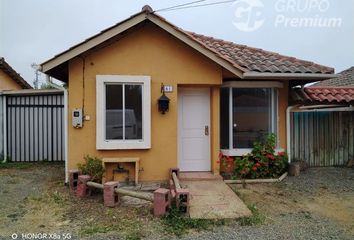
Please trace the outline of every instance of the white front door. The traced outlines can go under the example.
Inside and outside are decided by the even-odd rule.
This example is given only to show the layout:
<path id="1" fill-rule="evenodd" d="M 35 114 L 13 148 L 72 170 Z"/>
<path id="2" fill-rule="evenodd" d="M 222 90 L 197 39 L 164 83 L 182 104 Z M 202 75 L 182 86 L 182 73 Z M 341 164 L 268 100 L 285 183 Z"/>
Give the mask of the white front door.
<path id="1" fill-rule="evenodd" d="M 210 158 L 210 88 L 178 88 L 178 160 L 180 171 L 210 171 L 211 167 Z"/>

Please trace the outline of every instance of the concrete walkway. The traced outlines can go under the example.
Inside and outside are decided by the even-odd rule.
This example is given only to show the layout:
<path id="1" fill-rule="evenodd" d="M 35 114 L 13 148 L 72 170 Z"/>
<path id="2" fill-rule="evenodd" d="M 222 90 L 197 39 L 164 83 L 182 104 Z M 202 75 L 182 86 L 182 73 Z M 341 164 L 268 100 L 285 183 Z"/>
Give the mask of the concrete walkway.
<path id="1" fill-rule="evenodd" d="M 242 217 L 251 216 L 251 212 L 239 197 L 221 180 L 195 181 L 190 181 L 182 180 L 181 183 L 182 186 L 189 189 L 191 195 L 190 206 L 190 217 L 194 219 L 223 219 L 238 218 Z"/>

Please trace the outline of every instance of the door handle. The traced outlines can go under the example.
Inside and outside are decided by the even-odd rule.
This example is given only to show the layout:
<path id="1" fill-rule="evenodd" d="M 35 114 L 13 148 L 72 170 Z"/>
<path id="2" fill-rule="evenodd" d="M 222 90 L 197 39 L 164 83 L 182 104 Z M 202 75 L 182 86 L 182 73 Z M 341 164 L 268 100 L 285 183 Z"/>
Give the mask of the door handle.
<path id="1" fill-rule="evenodd" d="M 209 134 L 209 126 L 206 125 L 205 128 L 205 135 L 208 136 Z"/>

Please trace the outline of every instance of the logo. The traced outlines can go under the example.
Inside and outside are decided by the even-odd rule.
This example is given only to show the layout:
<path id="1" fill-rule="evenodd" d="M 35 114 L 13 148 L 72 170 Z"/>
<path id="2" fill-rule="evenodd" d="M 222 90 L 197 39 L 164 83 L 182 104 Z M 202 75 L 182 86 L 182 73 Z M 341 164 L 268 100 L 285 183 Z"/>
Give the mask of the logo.
<path id="1" fill-rule="evenodd" d="M 262 10 L 264 7 L 263 3 L 259 0 L 239 0 L 241 1 L 237 1 L 232 5 L 236 6 L 235 12 L 234 13 L 235 19 L 232 23 L 238 30 L 246 32 L 251 32 L 256 30 L 260 28 L 263 24 L 265 20 L 262 16 Z"/>

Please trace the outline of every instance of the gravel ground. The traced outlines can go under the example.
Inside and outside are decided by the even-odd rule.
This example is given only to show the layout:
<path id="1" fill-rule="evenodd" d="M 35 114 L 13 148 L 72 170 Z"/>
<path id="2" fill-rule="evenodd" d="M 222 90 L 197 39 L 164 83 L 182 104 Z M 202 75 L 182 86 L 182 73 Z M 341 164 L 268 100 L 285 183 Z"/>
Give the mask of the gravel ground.
<path id="1" fill-rule="evenodd" d="M 243 227 L 239 226 L 229 227 L 222 227 L 214 229 L 213 231 L 193 234 L 179 238 L 175 238 L 173 239 L 194 240 L 209 240 L 233 239 L 256 240 L 267 240 L 265 239 L 274 240 L 285 239 L 289 240 L 302 239 L 313 239 L 324 240 L 331 239 L 350 240 L 354 237 L 347 234 L 342 230 L 338 228 L 334 222 L 316 216 L 312 216 L 309 220 L 305 214 L 298 213 L 279 217 L 276 222 L 259 226 L 249 226 Z"/>
<path id="2" fill-rule="evenodd" d="M 245 226 L 219 227 L 209 232 L 197 233 L 174 239 L 198 239 L 202 240 L 215 239 L 248 239 L 252 240 L 277 239 L 322 239 L 354 239 L 354 170 L 345 168 L 313 168 L 305 171 L 298 177 L 289 177 L 281 183 L 277 184 L 259 184 L 247 186 L 247 190 L 243 191 L 240 186 L 236 186 L 240 195 L 246 198 L 248 203 L 256 203 L 266 214 L 267 219 L 265 225 L 255 226 Z M 330 199 L 329 203 L 321 201 L 321 199 Z M 347 215 L 340 219 L 341 214 Z M 318 203 L 318 208 L 312 207 Z M 334 205 L 334 209 L 330 208 Z M 271 200 L 274 200 L 273 205 Z"/>

